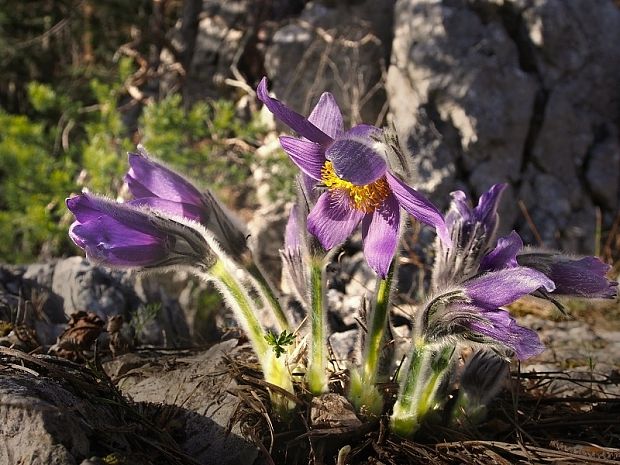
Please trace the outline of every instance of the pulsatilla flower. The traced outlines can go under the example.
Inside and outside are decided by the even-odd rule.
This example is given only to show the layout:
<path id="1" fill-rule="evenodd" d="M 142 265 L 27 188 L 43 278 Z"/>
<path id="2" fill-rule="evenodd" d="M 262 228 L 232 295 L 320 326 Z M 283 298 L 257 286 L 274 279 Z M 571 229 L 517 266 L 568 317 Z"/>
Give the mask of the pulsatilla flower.
<path id="1" fill-rule="evenodd" d="M 396 250 L 399 235 L 401 207 L 418 220 L 435 228 L 441 239 L 448 241 L 448 236 L 443 217 L 433 204 L 397 177 L 389 168 L 380 142 L 381 130 L 375 127 L 362 124 L 344 132 L 342 113 L 331 93 L 323 93 L 308 119 L 268 95 L 267 83 L 264 77 L 257 89 L 257 96 L 277 118 L 299 134 L 302 138 L 284 136 L 280 138 L 281 145 L 291 159 L 305 175 L 314 180 L 315 186 L 324 189 L 307 218 L 308 231 L 318 239 L 323 247 L 328 250 L 342 244 L 361 222 L 365 257 L 371 268 L 384 279 Z"/>
<path id="2" fill-rule="evenodd" d="M 428 341 L 440 341 L 445 338 L 455 338 L 473 342 L 494 345 L 507 348 L 516 353 L 517 357 L 522 360 L 538 354 L 545 350 L 535 331 L 519 326 L 503 307 L 512 303 L 518 299 L 541 288 L 551 292 L 555 289 L 554 283 L 541 272 L 529 268 L 517 266 L 513 268 L 485 273 L 468 280 L 449 290 L 443 292 L 429 302 L 421 313 L 420 330 Z"/>
<path id="3" fill-rule="evenodd" d="M 522 240 L 515 231 L 507 236 L 498 239 L 496 247 L 483 258 L 481 266 L 484 270 L 494 270 L 522 266 L 537 270 L 549 277 L 555 284 L 555 289 L 550 296 L 565 296 L 581 298 L 616 298 L 618 283 L 605 277 L 611 267 L 603 262 L 598 257 L 589 256 L 577 258 L 554 251 L 549 251 L 524 248 Z M 537 293 L 538 297 L 548 297 L 546 293 Z"/>
<path id="4" fill-rule="evenodd" d="M 151 158 L 142 146 L 138 146 L 138 153 L 128 153 L 130 168 L 125 177 L 126 182 L 135 199 L 129 202 L 134 205 L 147 206 L 153 209 L 162 211 L 171 215 L 180 216 L 200 223 L 212 233 L 226 252 L 233 256 L 240 257 L 247 251 L 246 234 L 244 228 L 231 212 L 227 211 L 209 190 L 201 191 L 184 177 Z"/>
<path id="5" fill-rule="evenodd" d="M 498 222 L 497 208 L 502 192 L 506 189 L 506 184 L 496 184 L 481 196 L 476 206 L 472 207 L 465 193 L 461 191 L 453 192 L 450 207 L 446 215 L 446 225 L 451 239 L 449 244 L 441 243 L 436 244 L 436 260 L 433 272 L 433 285 L 436 289 L 440 289 L 453 283 L 467 279 L 477 274 L 486 254 L 493 248 Z"/>
<path id="6" fill-rule="evenodd" d="M 200 231 L 154 212 L 148 212 L 143 209 L 88 194 L 82 194 L 66 200 L 67 207 L 75 216 L 76 220 L 70 227 L 69 234 L 74 243 L 85 250 L 88 259 L 93 262 L 112 267 L 146 268 L 188 265 L 200 268 L 208 268 L 215 262 L 216 258 L 211 248 Z"/>

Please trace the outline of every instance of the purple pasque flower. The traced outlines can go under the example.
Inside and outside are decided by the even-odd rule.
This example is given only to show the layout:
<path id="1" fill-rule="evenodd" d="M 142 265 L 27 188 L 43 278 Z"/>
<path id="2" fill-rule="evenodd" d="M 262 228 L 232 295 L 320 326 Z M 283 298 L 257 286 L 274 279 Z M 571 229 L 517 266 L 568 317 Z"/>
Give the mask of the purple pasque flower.
<path id="1" fill-rule="evenodd" d="M 429 340 L 437 340 L 446 337 L 456 337 L 470 341 L 502 346 L 512 350 L 522 360 L 542 352 L 544 348 L 535 332 L 529 329 L 519 326 L 503 307 L 530 293 L 542 288 L 550 292 L 555 289 L 554 282 L 541 272 L 525 267 L 517 267 L 484 273 L 468 280 L 449 291 L 443 293 L 436 297 L 427 305 L 422 313 L 423 332 Z"/>
<path id="2" fill-rule="evenodd" d="M 506 188 L 507 184 L 495 184 L 479 198 L 478 203 L 474 208 L 470 203 L 465 193 L 461 191 L 456 191 L 451 193 L 452 200 L 446 216 L 446 224 L 451 240 L 449 244 L 440 242 L 436 244 L 436 259 L 433 271 L 433 288 L 441 289 L 452 284 L 472 277 L 478 273 L 481 263 L 486 253 L 492 249 L 498 225 L 498 217 L 497 210 L 501 195 Z"/>
<path id="3" fill-rule="evenodd" d="M 397 247 L 400 224 L 400 207 L 422 222 L 436 228 L 438 236 L 447 242 L 448 236 L 443 217 L 434 205 L 424 197 L 406 184 L 390 171 L 378 139 L 382 135 L 379 128 L 361 124 L 345 132 L 341 112 L 331 93 L 323 93 L 310 115 L 306 118 L 290 109 L 276 99 L 269 96 L 265 77 L 257 88 L 257 96 L 277 118 L 299 134 L 301 138 L 282 136 L 280 140 L 282 147 L 304 175 L 314 180 L 315 186 L 324 188 L 307 219 L 308 230 L 328 250 L 342 244 L 361 222 L 365 257 L 370 267 L 382 278 L 386 276 Z"/>
<path id="4" fill-rule="evenodd" d="M 134 205 L 145 206 L 176 216 L 180 216 L 200 223 L 207 229 L 212 232 L 225 251 L 233 256 L 239 257 L 246 253 L 247 249 L 246 233 L 243 226 L 215 197 L 209 190 L 202 191 L 197 188 L 186 178 L 151 158 L 143 147 L 138 145 L 138 153 L 128 153 L 130 168 L 125 177 L 126 182 L 135 199 L 129 202 Z"/>
<path id="5" fill-rule="evenodd" d="M 214 263 L 215 255 L 199 231 L 164 216 L 130 205 L 118 203 L 111 200 L 89 194 L 82 194 L 66 200 L 67 207 L 75 216 L 76 220 L 70 227 L 69 234 L 74 243 L 85 251 L 87 257 L 91 262 L 113 267 L 142 268 L 163 267 L 177 265 L 190 265 L 198 267 L 208 267 Z"/>
<path id="6" fill-rule="evenodd" d="M 617 296 L 618 288 L 618 283 L 605 277 L 611 266 L 603 262 L 598 258 L 591 256 L 579 258 L 570 257 L 559 253 L 549 252 L 524 251 L 515 258 L 520 265 L 538 270 L 554 281 L 556 288 L 552 295 L 588 298 L 599 298 L 612 299 Z"/>
<path id="7" fill-rule="evenodd" d="M 481 269 L 485 271 L 496 270 L 518 266 L 528 267 L 543 273 L 555 283 L 555 290 L 549 294 L 553 296 L 565 296 L 585 298 L 615 298 L 617 294 L 618 283 L 607 278 L 606 275 L 611 267 L 603 262 L 597 257 L 590 256 L 577 258 L 552 251 L 537 251 L 533 249 L 524 249 L 522 240 L 514 230 L 507 236 L 498 239 L 496 247 L 484 257 L 481 263 Z M 547 297 L 545 292 L 537 296 Z"/>

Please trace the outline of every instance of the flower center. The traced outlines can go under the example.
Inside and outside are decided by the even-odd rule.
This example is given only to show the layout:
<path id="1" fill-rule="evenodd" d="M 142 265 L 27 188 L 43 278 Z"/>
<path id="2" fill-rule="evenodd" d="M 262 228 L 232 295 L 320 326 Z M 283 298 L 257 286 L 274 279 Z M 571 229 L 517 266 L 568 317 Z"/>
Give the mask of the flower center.
<path id="1" fill-rule="evenodd" d="M 368 213 L 374 212 L 387 198 L 391 191 L 386 179 L 383 177 L 369 184 L 363 185 L 356 185 L 337 176 L 331 161 L 326 161 L 324 165 L 321 169 L 321 179 L 323 184 L 331 191 L 336 191 L 345 194 L 350 202 L 350 206 L 358 210 Z"/>

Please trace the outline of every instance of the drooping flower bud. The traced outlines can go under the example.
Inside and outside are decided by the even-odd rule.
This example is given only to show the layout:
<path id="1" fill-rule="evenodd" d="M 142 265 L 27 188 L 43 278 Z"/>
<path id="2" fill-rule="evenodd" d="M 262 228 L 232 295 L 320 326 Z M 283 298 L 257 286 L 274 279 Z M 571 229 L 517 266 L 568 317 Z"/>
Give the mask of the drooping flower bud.
<path id="1" fill-rule="evenodd" d="M 88 260 L 106 266 L 128 268 L 156 268 L 185 265 L 207 270 L 216 262 L 216 256 L 203 233 L 197 229 L 161 214 L 89 194 L 83 194 L 66 199 L 67 208 L 75 215 L 76 221 L 71 225 L 69 235 L 76 245 L 85 250 Z"/>
<path id="2" fill-rule="evenodd" d="M 213 193 L 208 190 L 201 191 L 183 176 L 151 158 L 143 147 L 139 145 L 137 153 L 129 153 L 129 163 L 131 167 L 125 177 L 128 187 L 135 198 L 130 203 L 135 205 L 146 206 L 177 216 L 181 216 L 200 223 L 213 234 L 226 253 L 242 262 L 248 259 L 247 232 L 241 222 L 217 200 Z"/>

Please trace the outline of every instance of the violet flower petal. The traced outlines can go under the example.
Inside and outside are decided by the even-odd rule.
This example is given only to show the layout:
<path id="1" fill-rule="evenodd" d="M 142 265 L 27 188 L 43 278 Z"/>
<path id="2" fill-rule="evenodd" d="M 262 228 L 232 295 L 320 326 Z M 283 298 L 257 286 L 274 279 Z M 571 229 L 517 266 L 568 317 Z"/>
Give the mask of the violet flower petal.
<path id="1" fill-rule="evenodd" d="M 491 232 L 495 231 L 497 223 L 497 209 L 502 192 L 507 188 L 507 184 L 495 184 L 479 198 L 478 205 L 472 210 L 477 221 L 485 225 L 487 232 Z"/>
<path id="2" fill-rule="evenodd" d="M 123 224 L 131 225 L 131 229 L 146 234 L 151 234 L 154 229 L 147 216 L 143 213 L 125 204 L 120 204 L 107 199 L 88 194 L 81 194 L 76 196 L 66 199 L 66 204 L 68 208 L 74 215 L 78 222 L 83 223 L 96 220 L 103 216 L 109 217 Z"/>
<path id="3" fill-rule="evenodd" d="M 359 223 L 365 213 L 350 207 L 341 199 L 334 197 L 332 192 L 325 192 L 319 198 L 316 204 L 308 216 L 308 231 L 317 238 L 323 247 L 328 250 L 345 242 Z"/>
<path id="4" fill-rule="evenodd" d="M 137 179 L 133 177 L 133 173 L 131 170 L 124 176 L 124 180 L 134 198 L 153 197 L 158 197 L 154 193 L 147 188 Z"/>
<path id="5" fill-rule="evenodd" d="M 554 290 L 555 286 L 552 280 L 539 271 L 529 268 L 519 266 L 517 267 L 486 273 L 466 281 L 463 285 L 466 294 L 476 303 L 488 308 L 495 308 L 510 304 L 523 296 L 543 287 L 549 292 Z"/>
<path id="6" fill-rule="evenodd" d="M 157 196 L 167 200 L 201 205 L 201 192 L 182 176 L 139 153 L 129 153 L 129 163 L 131 167 L 126 176 L 130 190 L 137 185 L 130 180 L 136 180 L 141 186 Z M 136 193 L 132 191 L 135 197 L 140 197 L 144 190 L 139 188 Z"/>
<path id="7" fill-rule="evenodd" d="M 325 147 L 332 143 L 333 139 L 303 116 L 290 109 L 278 100 L 269 96 L 267 86 L 267 79 L 263 78 L 259 84 L 257 91 L 257 96 L 265 105 L 274 116 L 302 136 L 308 139 Z"/>
<path id="8" fill-rule="evenodd" d="M 288 250 L 297 251 L 300 247 L 300 233 L 301 233 L 299 225 L 299 209 L 296 203 L 291 209 L 285 230 L 284 243 L 284 248 Z"/>
<path id="9" fill-rule="evenodd" d="M 526 253 L 518 255 L 517 260 L 520 265 L 529 267 L 540 271 L 548 276 L 556 284 L 556 288 L 551 294 L 558 295 L 589 298 L 616 298 L 618 289 L 618 283 L 607 279 L 606 274 L 611 267 L 595 257 L 574 258 L 556 253 Z"/>
<path id="10" fill-rule="evenodd" d="M 498 239 L 496 247 L 483 258 L 480 265 L 480 269 L 483 271 L 491 271 L 514 267 L 518 266 L 516 255 L 523 249 L 523 243 L 519 235 L 514 230 L 509 235 Z"/>
<path id="11" fill-rule="evenodd" d="M 169 254 L 170 244 L 166 238 L 141 233 L 107 216 L 103 216 L 86 223 L 73 223 L 69 232 L 70 237 L 77 245 L 85 250 L 88 259 L 94 262 L 112 266 L 130 266 L 134 267 L 147 266 L 161 261 Z"/>
<path id="12" fill-rule="evenodd" d="M 356 185 L 364 185 L 369 184 L 379 179 L 385 174 L 387 167 L 387 163 L 383 156 L 376 151 L 374 141 L 367 136 L 377 129 L 367 125 L 360 125 L 348 131 L 333 142 L 327 149 L 325 153 L 326 158 L 332 162 L 335 172 L 339 177 Z"/>
<path id="13" fill-rule="evenodd" d="M 332 94 L 328 92 L 324 92 L 309 116 L 307 120 L 334 140 L 344 132 L 344 126 L 343 119 L 340 108 L 338 106 L 335 99 Z"/>
<path id="14" fill-rule="evenodd" d="M 209 219 L 202 217 L 205 213 L 205 209 L 193 204 L 177 202 L 164 199 L 157 197 L 141 197 L 127 202 L 127 204 L 137 206 L 145 206 L 173 215 L 184 217 L 202 223 L 206 223 Z"/>
<path id="15" fill-rule="evenodd" d="M 394 196 L 390 195 L 385 201 L 383 205 L 372 214 L 367 214 L 362 221 L 362 234 L 364 246 L 364 254 L 367 262 L 372 269 L 383 279 L 385 279 L 392 261 L 398 244 L 400 220 L 400 211 L 398 202 Z"/>
<path id="16" fill-rule="evenodd" d="M 292 161 L 299 167 L 301 171 L 315 180 L 321 180 L 321 170 L 326 162 L 324 152 L 320 145 L 310 141 L 288 136 L 283 136 L 279 138 L 282 147 L 289 156 Z"/>
<path id="17" fill-rule="evenodd" d="M 399 203 L 401 207 L 419 221 L 435 228 L 439 237 L 443 243 L 449 246 L 451 244 L 450 235 L 446 226 L 443 216 L 433 204 L 421 194 L 414 190 L 388 171 L 386 174 L 386 179 L 392 191 Z"/>
<path id="18" fill-rule="evenodd" d="M 513 351 L 519 360 L 523 360 L 539 354 L 545 350 L 545 346 L 541 342 L 536 332 L 530 329 L 518 325 L 514 319 L 504 310 L 484 312 L 486 322 L 476 321 L 469 322 L 467 326 L 472 330 L 499 342 Z"/>

